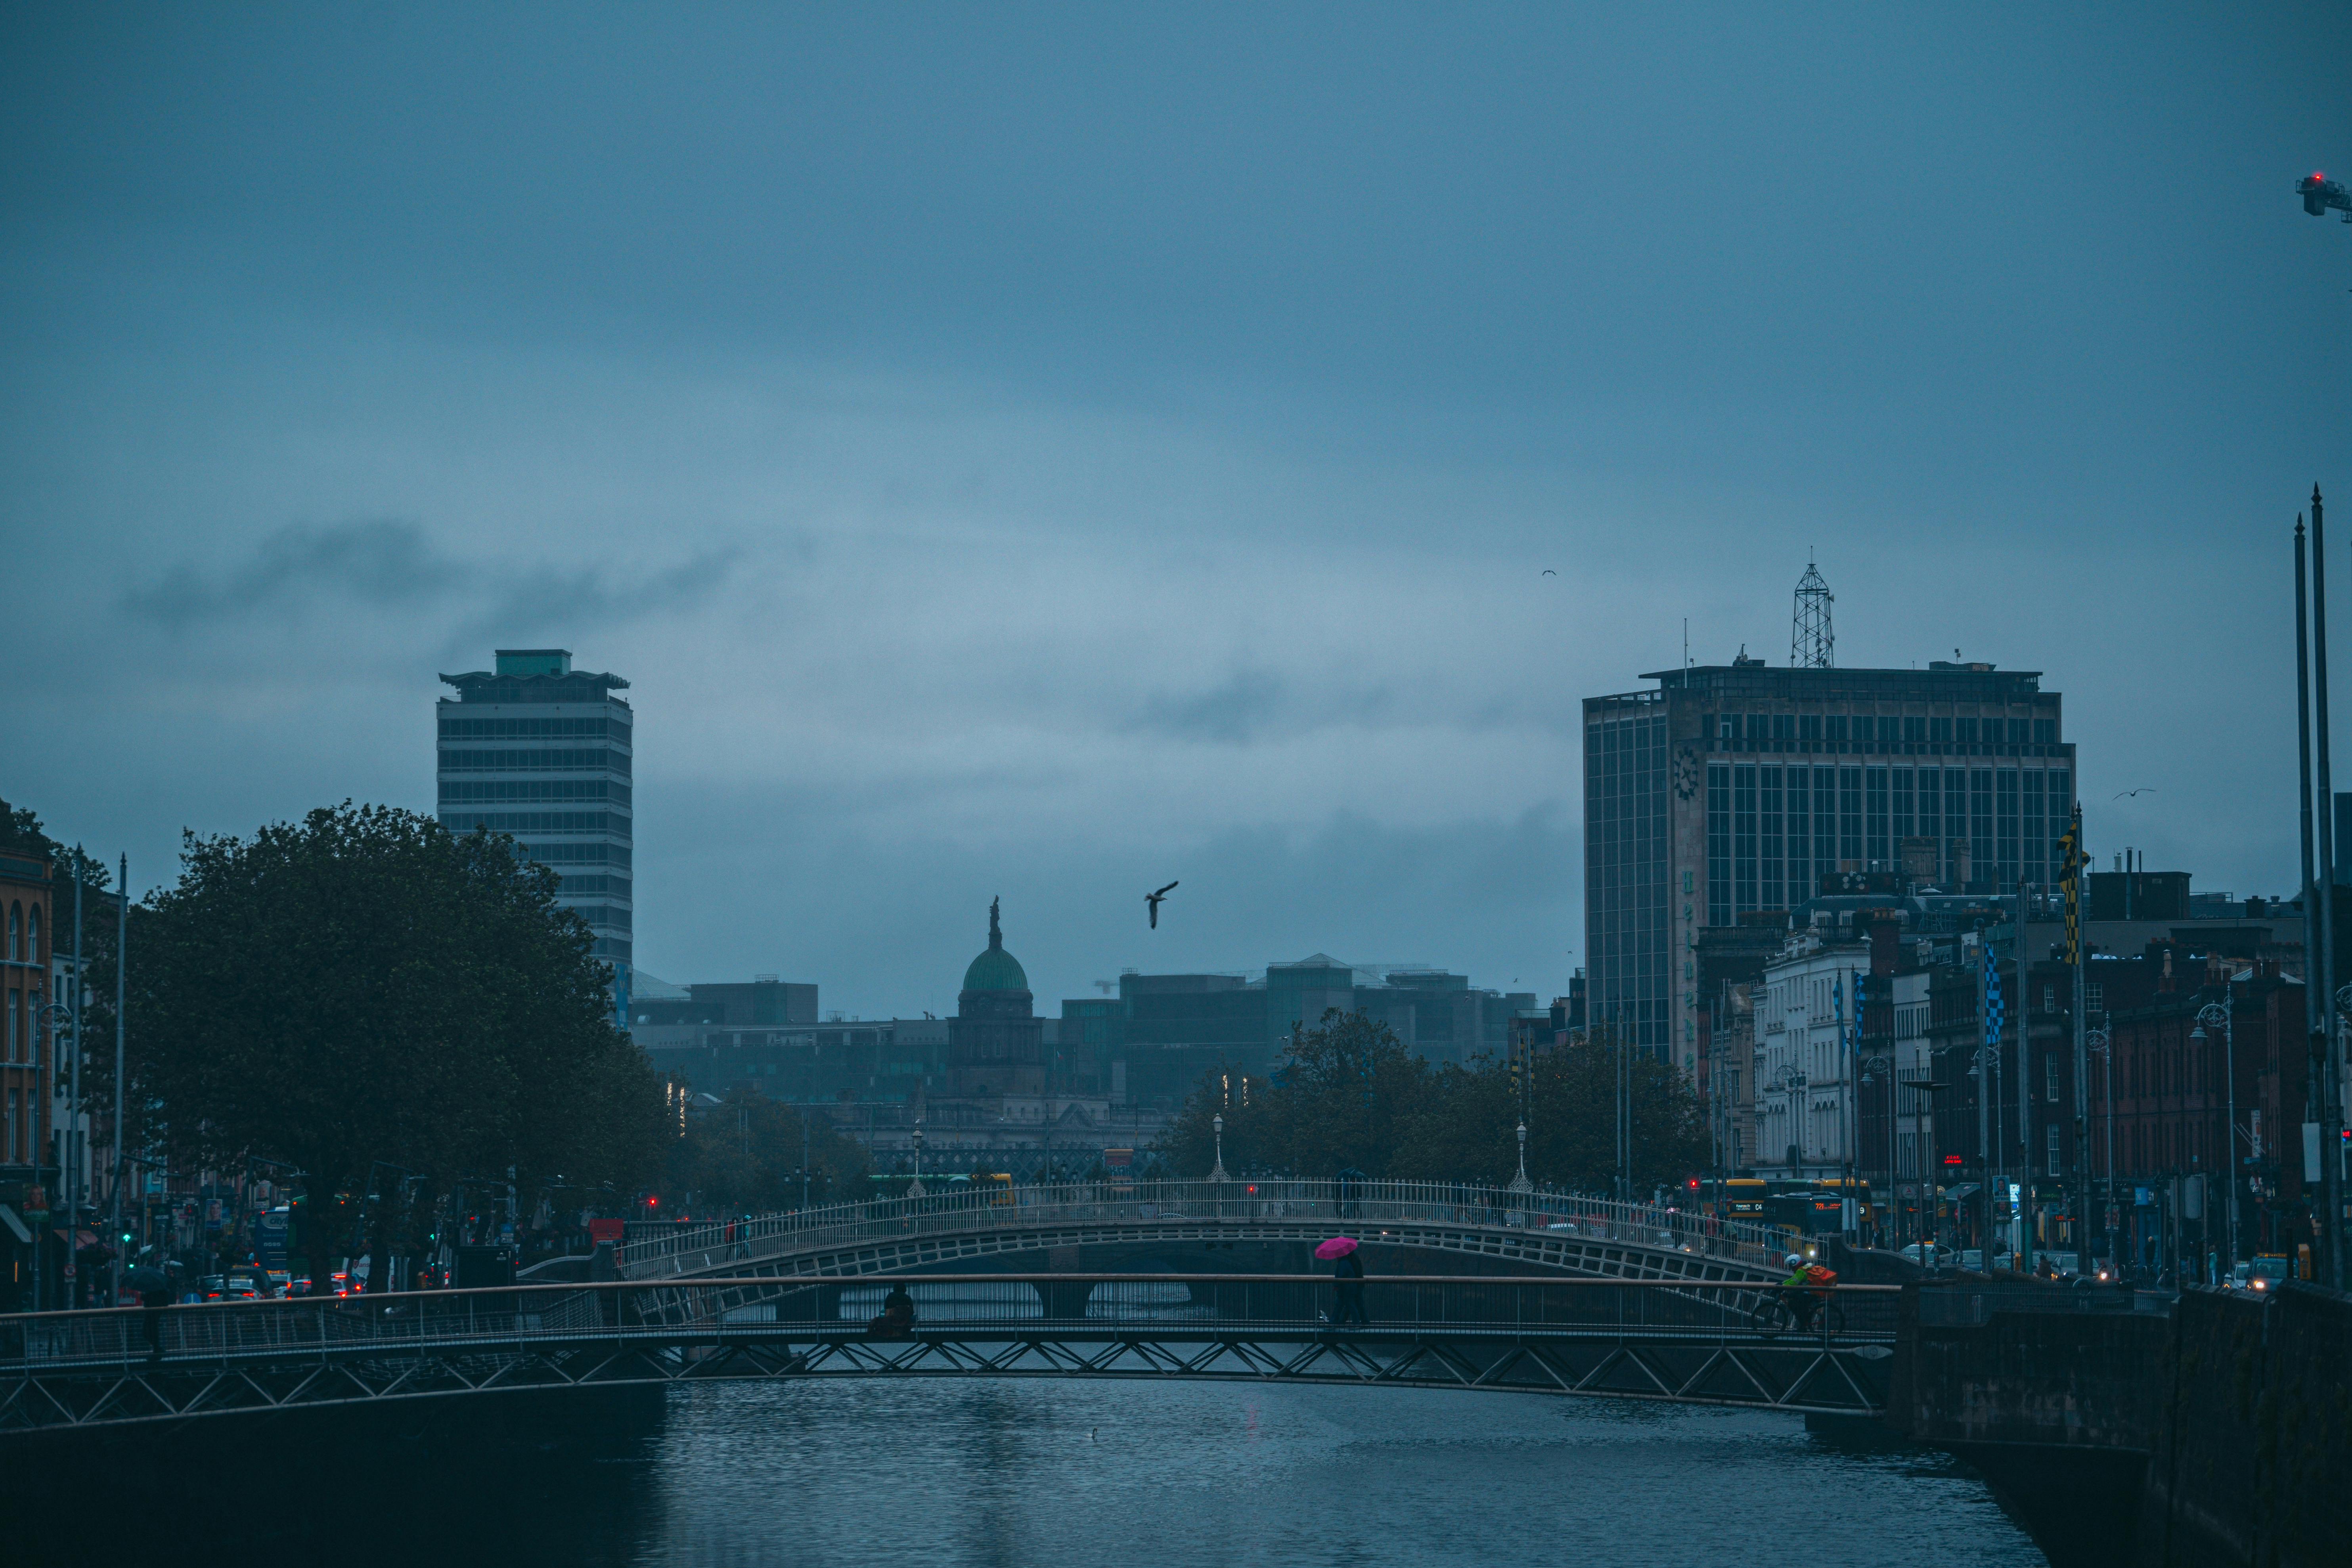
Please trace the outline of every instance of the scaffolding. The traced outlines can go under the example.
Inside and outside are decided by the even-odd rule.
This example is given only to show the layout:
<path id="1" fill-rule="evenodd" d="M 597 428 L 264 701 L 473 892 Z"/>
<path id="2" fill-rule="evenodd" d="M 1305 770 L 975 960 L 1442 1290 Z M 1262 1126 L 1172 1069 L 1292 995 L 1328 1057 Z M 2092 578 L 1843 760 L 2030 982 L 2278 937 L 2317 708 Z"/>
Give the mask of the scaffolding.
<path id="1" fill-rule="evenodd" d="M 1790 667 L 1827 668 L 1833 667 L 1832 594 L 1811 560 L 1794 592 Z"/>

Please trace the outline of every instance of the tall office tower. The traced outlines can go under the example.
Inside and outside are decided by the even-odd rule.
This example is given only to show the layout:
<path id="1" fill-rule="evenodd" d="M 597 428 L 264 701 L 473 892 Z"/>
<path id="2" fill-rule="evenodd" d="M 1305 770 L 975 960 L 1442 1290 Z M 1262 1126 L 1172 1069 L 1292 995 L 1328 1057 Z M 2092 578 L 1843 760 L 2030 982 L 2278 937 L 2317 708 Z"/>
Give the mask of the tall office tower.
<path id="1" fill-rule="evenodd" d="M 483 827 L 513 836 L 525 857 L 550 865 L 562 877 L 558 905 L 579 912 L 594 935 L 594 955 L 613 964 L 616 1022 L 626 1026 L 632 949 L 632 711 L 617 692 L 630 684 L 616 675 L 572 670 L 568 649 L 500 649 L 495 653 L 495 670 L 440 675 L 458 694 L 438 701 L 438 819 L 456 832 Z"/>
<path id="2" fill-rule="evenodd" d="M 1950 893 L 2045 892 L 2059 875 L 2055 845 L 2075 804 L 2075 747 L 2061 740 L 2060 695 L 2040 689 L 2038 672 L 1996 671 L 1991 664 L 1933 661 L 1927 669 L 1780 668 L 1744 657 L 1732 664 L 1648 673 L 1657 689 L 1583 700 L 1589 1018 L 1618 1026 L 1662 1059 L 1685 1067 L 1697 1051 L 1698 932 L 1807 903 L 1830 874 L 1884 870 Z"/>

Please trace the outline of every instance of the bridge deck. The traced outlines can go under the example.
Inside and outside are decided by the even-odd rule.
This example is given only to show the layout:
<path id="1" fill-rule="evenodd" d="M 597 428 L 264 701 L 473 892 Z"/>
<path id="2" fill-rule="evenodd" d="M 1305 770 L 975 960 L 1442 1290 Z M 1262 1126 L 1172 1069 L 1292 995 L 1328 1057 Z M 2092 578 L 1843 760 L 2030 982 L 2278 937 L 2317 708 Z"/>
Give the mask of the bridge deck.
<path id="1" fill-rule="evenodd" d="M 1817 1411 L 1871 1411 L 1883 1406 L 1896 1289 L 1842 1287 L 1810 1332 L 1770 1316 L 1778 1296 L 1726 1285 L 1704 1300 L 1679 1283 L 1451 1277 L 1370 1281 L 1362 1300 L 1370 1322 L 1349 1327 L 1320 1321 L 1339 1305 L 1327 1279 L 1296 1276 L 945 1276 L 907 1280 L 919 1317 L 893 1335 L 866 1329 L 884 1283 L 732 1279 L 653 1287 L 628 1283 L 0 1317 L 0 1435 L 505 1391 L 739 1378 L 940 1375 L 1220 1378 L 1506 1389 Z"/>

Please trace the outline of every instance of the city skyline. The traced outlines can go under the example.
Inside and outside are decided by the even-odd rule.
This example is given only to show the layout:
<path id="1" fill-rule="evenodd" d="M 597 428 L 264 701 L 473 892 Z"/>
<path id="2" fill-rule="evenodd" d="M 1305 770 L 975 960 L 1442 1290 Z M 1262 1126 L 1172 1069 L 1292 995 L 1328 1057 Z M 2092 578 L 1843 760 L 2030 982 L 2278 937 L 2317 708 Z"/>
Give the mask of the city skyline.
<path id="1" fill-rule="evenodd" d="M 476 668 L 489 647 L 558 646 L 628 676 L 647 729 L 635 840 L 638 963 L 673 980 L 793 971 L 861 1013 L 951 1004 L 908 984 L 953 968 L 975 903 L 1018 908 L 1040 994 L 1079 996 L 1120 969 L 1212 970 L 1275 954 L 1406 955 L 1553 994 L 1584 959 L 1578 702 L 1680 661 L 1780 660 L 1794 582 L 1811 558 L 1837 595 L 1839 664 L 1901 668 L 1962 653 L 2065 691 L 2094 854 L 2131 847 L 2212 889 L 2289 895 L 2296 878 L 2289 531 L 2315 481 L 2335 493 L 2352 390 L 2323 369 L 2352 258 L 2292 190 L 2352 129 L 2309 61 L 2352 42 L 2344 16 L 2042 18 L 2027 50 L 2000 18 L 1573 18 L 1387 19 L 1340 38 L 1307 14 L 1255 20 L 1244 51 L 1204 18 L 1087 18 L 1043 41 L 979 12 L 944 12 L 935 35 L 685 20 L 651 47 L 628 21 L 556 41 L 558 89 L 490 67 L 516 45 L 495 19 L 139 29 L 99 17 L 20 18 L 6 56 L 22 175 L 9 185 L 8 532 L 37 595 L 9 634 L 26 734 L 6 784 L 68 838 L 129 849 L 140 889 L 173 874 L 181 829 L 236 834 L 343 797 L 434 810 L 415 738 L 438 671 Z M 433 72 L 446 113 L 407 126 L 390 164 L 374 139 L 411 72 Z M 578 158 L 610 100 L 639 104 L 627 157 Z M 708 82 L 769 72 L 749 121 Z M 1140 896 L 1181 878 L 1155 932 Z"/>

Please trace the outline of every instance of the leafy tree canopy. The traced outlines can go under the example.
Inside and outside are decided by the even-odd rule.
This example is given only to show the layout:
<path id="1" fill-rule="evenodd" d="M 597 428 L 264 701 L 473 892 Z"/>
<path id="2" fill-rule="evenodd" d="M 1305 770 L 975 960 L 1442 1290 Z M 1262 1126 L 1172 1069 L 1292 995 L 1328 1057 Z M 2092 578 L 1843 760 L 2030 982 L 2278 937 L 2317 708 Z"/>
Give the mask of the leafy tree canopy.
<path id="1" fill-rule="evenodd" d="M 185 1164 L 226 1163 L 254 1153 L 300 1166 L 313 1193 L 364 1183 L 373 1161 L 406 1168 L 445 1191 L 458 1175 L 517 1173 L 522 1179 L 635 1189 L 659 1167 L 664 1132 L 661 1090 L 641 1051 L 609 1022 L 608 967 L 593 959 L 588 928 L 554 904 L 555 873 L 519 858 L 511 840 L 478 832 L 459 837 L 428 816 L 348 803 L 240 837 L 186 837 L 179 881 L 152 894 L 132 931 L 129 1022 L 135 1103 L 150 1107 L 150 1132 Z"/>
<path id="2" fill-rule="evenodd" d="M 664 1206 L 699 1213 L 761 1213 L 802 1206 L 804 1191 L 801 1173 L 805 1160 L 810 1177 L 804 1192 L 812 1206 L 866 1198 L 870 1165 L 866 1152 L 820 1111 L 792 1107 L 765 1097 L 746 1085 L 735 1085 L 718 1106 L 689 1116 L 683 1134 L 670 1140 Z"/>
<path id="3" fill-rule="evenodd" d="M 1532 1181 L 1559 1189 L 1609 1191 L 1615 1182 L 1617 1045 L 1602 1033 L 1532 1055 L 1521 1099 L 1503 1063 L 1434 1066 L 1409 1052 L 1383 1023 L 1334 1010 L 1296 1040 L 1272 1076 L 1244 1079 L 1235 1069 L 1212 1071 L 1188 1099 L 1160 1147 L 1169 1163 L 1185 1177 L 1207 1175 L 1215 1158 L 1213 1117 L 1223 1116 L 1226 1167 L 1325 1178 L 1351 1166 L 1372 1176 L 1502 1185 L 1517 1173 L 1518 1121 L 1524 1108 L 1529 1130 L 1527 1169 Z M 1673 1068 L 1639 1051 L 1630 1060 L 1633 1184 L 1637 1193 L 1676 1182 L 1705 1168 L 1709 1145 L 1693 1089 Z"/>

